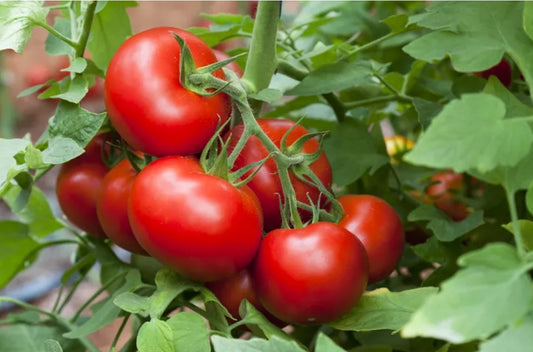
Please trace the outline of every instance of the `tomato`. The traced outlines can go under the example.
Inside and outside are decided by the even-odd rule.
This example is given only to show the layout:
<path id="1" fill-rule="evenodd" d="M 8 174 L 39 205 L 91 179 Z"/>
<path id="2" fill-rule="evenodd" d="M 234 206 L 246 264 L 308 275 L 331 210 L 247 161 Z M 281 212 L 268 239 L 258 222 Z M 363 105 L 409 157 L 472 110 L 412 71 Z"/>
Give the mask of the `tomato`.
<path id="1" fill-rule="evenodd" d="M 332 321 L 347 313 L 355 304 L 363 293 L 367 283 L 368 265 L 366 253 L 360 241 L 348 231 L 335 224 L 326 222 L 317 222 L 300 229 L 277 229 L 268 233 L 263 240 L 254 263 L 253 272 L 254 286 L 260 301 L 270 313 L 285 322 L 299 324 L 317 324 Z"/>
<path id="2" fill-rule="evenodd" d="M 204 173 L 197 160 L 180 156 L 168 156 L 152 162 L 140 172 L 133 183 L 128 204 L 130 224 L 139 243 L 149 254 L 170 268 L 191 279 L 198 281 L 215 281 L 235 274 L 246 267 L 253 259 L 262 238 L 262 217 L 255 195 L 245 187 L 238 189 L 223 179 Z"/>
<path id="3" fill-rule="evenodd" d="M 238 65 L 234 60 L 227 65 L 225 67 L 231 70 L 236 73 L 238 77 L 242 77 L 243 73 L 243 71 L 239 65 Z M 222 51 L 215 49 L 212 50 L 216 57 L 218 61 L 222 61 L 227 59 L 231 57 Z"/>
<path id="4" fill-rule="evenodd" d="M 265 231 L 281 227 L 280 202 L 280 195 L 282 195 L 282 188 L 277 171 L 277 166 L 271 157 L 247 185 L 252 189 L 259 199 L 263 212 Z M 257 137 L 251 136 L 242 150 L 235 163 L 234 169 L 238 169 L 267 157 L 269 153 Z M 283 136 L 295 123 L 289 120 L 279 119 L 257 119 L 258 123 L 267 136 L 279 147 Z M 298 179 L 290 172 L 291 182 L 295 190 L 298 201 L 309 204 L 309 196 L 316 205 L 320 199 L 322 206 L 325 200 L 318 188 Z M 321 181 L 324 186 L 329 190 L 332 180 L 332 174 L 331 167 L 326 155 L 322 152 L 319 158 L 311 164 L 310 168 Z M 230 139 L 228 147 L 229 153 L 233 150 L 243 132 L 244 126 L 240 124 L 231 129 L 227 135 Z M 297 126 L 289 135 L 285 141 L 290 145 L 300 137 L 310 132 L 302 126 Z M 314 153 L 321 147 L 316 139 L 310 139 L 303 146 L 303 153 Z M 311 219 L 311 212 L 300 211 L 304 221 Z"/>
<path id="5" fill-rule="evenodd" d="M 400 135 L 394 135 L 392 136 L 385 137 L 385 141 L 387 152 L 391 159 L 391 163 L 396 163 L 400 160 L 403 155 L 414 147 L 415 143 L 410 139 Z"/>
<path id="6" fill-rule="evenodd" d="M 512 70 L 511 66 L 508 61 L 504 58 L 496 65 L 484 71 L 476 73 L 476 75 L 480 76 L 488 80 L 491 75 L 496 76 L 504 86 L 508 87 L 511 85 L 512 77 Z"/>
<path id="7" fill-rule="evenodd" d="M 145 250 L 140 246 L 135 237 L 129 223 L 128 212 L 128 198 L 137 173 L 127 158 L 120 162 L 107 173 L 104 178 L 97 198 L 96 208 L 99 221 L 106 235 L 117 245 L 131 252 L 141 254 L 146 254 Z"/>
<path id="8" fill-rule="evenodd" d="M 215 132 L 218 124 L 224 122 L 229 118 L 231 106 L 229 97 L 223 93 L 211 97 L 201 96 L 184 88 L 179 81 L 180 46 L 173 36 L 173 32 L 183 38 L 190 48 L 195 63 L 198 67 L 215 63 L 216 59 L 210 48 L 199 38 L 181 29 L 169 27 L 159 27 L 142 32 L 131 37 L 122 44 L 113 57 L 108 68 L 105 81 L 105 102 L 111 122 L 118 132 L 133 149 L 157 156 L 194 154 L 201 152 L 207 142 Z M 213 73 L 217 78 L 224 78 L 223 70 Z"/>
<path id="9" fill-rule="evenodd" d="M 446 171 L 433 175 L 431 178 L 431 185 L 427 187 L 425 193 L 430 197 L 430 203 L 433 203 L 438 208 L 445 212 L 455 221 L 460 221 L 464 219 L 468 216 L 469 212 L 468 206 L 463 202 L 457 199 L 457 194 L 463 191 L 463 175 L 452 171 Z"/>
<path id="10" fill-rule="evenodd" d="M 404 233 L 401 221 L 394 209 L 383 199 L 370 195 L 347 195 L 337 198 L 344 211 L 344 215 L 338 224 L 357 236 L 364 246 L 368 256 L 369 266 L 369 283 L 373 283 L 381 280 L 387 277 L 395 268 L 402 255 L 404 244 Z"/>
<path id="11" fill-rule="evenodd" d="M 206 283 L 206 287 L 210 289 L 233 317 L 240 317 L 239 309 L 241 302 L 245 299 L 266 317 L 271 322 L 279 326 L 285 326 L 285 324 L 274 317 L 262 306 L 257 297 L 253 284 L 252 276 L 250 268 L 248 267 L 231 277 L 216 281 Z"/>

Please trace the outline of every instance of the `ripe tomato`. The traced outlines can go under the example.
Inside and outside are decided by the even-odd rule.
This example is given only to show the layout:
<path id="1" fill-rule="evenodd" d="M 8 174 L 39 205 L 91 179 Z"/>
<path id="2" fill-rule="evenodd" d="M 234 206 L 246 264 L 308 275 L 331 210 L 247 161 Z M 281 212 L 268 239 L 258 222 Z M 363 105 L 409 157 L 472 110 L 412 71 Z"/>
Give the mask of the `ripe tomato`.
<path id="1" fill-rule="evenodd" d="M 503 57 L 502 60 L 496 65 L 484 71 L 476 73 L 476 75 L 480 76 L 486 79 L 493 75 L 497 77 L 504 86 L 509 87 L 511 83 L 512 79 L 512 71 L 511 66 L 508 61 Z"/>
<path id="2" fill-rule="evenodd" d="M 120 162 L 107 173 L 104 178 L 97 197 L 96 208 L 99 221 L 106 235 L 117 245 L 131 252 L 141 254 L 147 254 L 137 241 L 129 224 L 128 211 L 128 198 L 137 173 L 127 158 Z"/>
<path id="3" fill-rule="evenodd" d="M 387 277 L 395 268 L 402 255 L 404 244 L 404 233 L 401 221 L 394 209 L 386 202 L 380 198 L 369 195 L 347 195 L 337 198 L 344 211 L 344 215 L 338 224 L 357 236 L 364 246 L 368 255 L 369 267 L 369 283 L 373 283 L 381 280 Z"/>
<path id="4" fill-rule="evenodd" d="M 157 156 L 177 154 L 184 155 L 199 153 L 214 133 L 218 124 L 227 121 L 231 111 L 230 99 L 226 94 L 220 94 L 210 97 L 201 96 L 186 89 L 180 84 L 179 77 L 180 46 L 173 36 L 175 32 L 188 44 L 197 67 L 215 63 L 216 59 L 210 48 L 199 38 L 181 29 L 169 27 L 158 27 L 136 34 L 125 41 L 112 58 L 107 71 L 105 83 L 105 101 L 110 120 L 118 132 L 133 149 Z M 213 73 L 217 78 L 224 78 L 223 70 Z"/>
<path id="5" fill-rule="evenodd" d="M 99 222 L 96 210 L 96 203 L 98 191 L 100 189 L 103 179 L 108 171 L 108 167 L 102 162 L 101 153 L 107 134 L 99 134 L 89 143 L 84 154 L 62 165 L 59 172 L 56 187 L 56 192 L 59 204 L 65 215 L 72 223 L 94 237 L 105 238 L 105 234 Z"/>
<path id="6" fill-rule="evenodd" d="M 281 227 L 281 219 L 279 201 L 282 194 L 282 188 L 277 171 L 277 166 L 271 157 L 247 185 L 252 189 L 259 199 L 263 212 L 265 231 Z M 269 153 L 257 137 L 251 135 L 235 163 L 234 169 L 238 169 L 267 157 Z M 289 120 L 279 119 L 257 119 L 259 125 L 271 140 L 279 147 L 283 136 L 295 123 Z M 298 201 L 309 204 L 309 196 L 316 205 L 320 199 L 322 205 L 326 198 L 321 196 L 321 192 L 316 188 L 296 178 L 291 172 L 291 182 L 295 190 Z M 330 188 L 332 180 L 332 174 L 331 167 L 325 153 L 322 152 L 319 158 L 309 166 L 326 188 Z M 240 124 L 231 129 L 227 135 L 230 139 L 228 147 L 229 153 L 233 150 L 243 132 L 244 126 Z M 310 132 L 302 126 L 296 126 L 285 140 L 289 146 L 300 137 Z M 316 153 L 320 146 L 316 139 L 310 139 L 304 144 L 303 153 Z M 301 215 L 304 221 L 310 219 L 311 213 L 302 211 Z"/>
<path id="7" fill-rule="evenodd" d="M 135 236 L 143 248 L 152 256 L 170 268 L 191 279 L 199 281 L 215 281 L 235 274 L 246 267 L 253 259 L 262 238 L 262 216 L 254 195 L 244 188 L 238 189 L 223 179 L 205 174 L 196 160 L 180 156 L 169 156 L 157 160 L 151 163 L 140 172 L 133 184 L 129 200 L 129 220 Z"/>
<path id="8" fill-rule="evenodd" d="M 366 253 L 360 241 L 348 231 L 335 224 L 326 222 L 319 222 L 300 229 L 277 229 L 268 233 L 262 242 L 254 263 L 253 273 L 254 285 L 260 301 L 267 310 L 282 321 L 298 324 L 316 324 L 328 322 L 340 317 L 351 309 L 361 296 L 367 284 L 368 266 Z"/>
<path id="9" fill-rule="evenodd" d="M 463 175 L 452 171 L 446 171 L 433 175 L 431 178 L 431 185 L 427 188 L 425 192 L 429 197 L 430 203 L 433 203 L 438 208 L 445 212 L 455 221 L 460 221 L 464 219 L 468 216 L 469 212 L 468 206 L 463 202 L 457 199 L 457 195 L 463 190 Z"/>
<path id="10" fill-rule="evenodd" d="M 243 73 L 243 71 L 239 65 L 234 61 L 232 61 L 226 66 L 224 66 L 233 71 L 237 74 L 238 77 L 242 77 Z M 226 53 L 220 50 L 214 49 L 212 49 L 213 52 L 218 61 L 222 61 L 227 59 L 231 57 L 226 54 Z"/>
<path id="11" fill-rule="evenodd" d="M 285 326 L 285 324 L 274 317 L 262 306 L 257 297 L 255 289 L 254 290 L 251 269 L 248 267 L 231 277 L 216 281 L 206 283 L 206 287 L 209 288 L 226 308 L 232 316 L 237 318 L 240 316 L 239 309 L 241 302 L 245 299 L 266 317 L 271 322 L 279 326 Z"/>

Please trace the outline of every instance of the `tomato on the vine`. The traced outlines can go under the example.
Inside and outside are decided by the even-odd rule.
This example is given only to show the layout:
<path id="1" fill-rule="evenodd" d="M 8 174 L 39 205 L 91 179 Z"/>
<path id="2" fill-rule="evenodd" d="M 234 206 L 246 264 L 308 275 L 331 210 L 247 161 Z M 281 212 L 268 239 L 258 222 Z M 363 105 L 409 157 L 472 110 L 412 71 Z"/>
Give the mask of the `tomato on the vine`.
<path id="1" fill-rule="evenodd" d="M 259 199 L 263 212 L 265 231 L 281 227 L 280 202 L 283 193 L 275 161 L 270 157 L 247 185 L 252 189 Z M 261 160 L 270 154 L 257 137 L 251 135 L 235 162 L 234 170 Z M 276 146 L 280 147 L 282 138 L 288 130 L 294 127 L 295 122 L 283 119 L 267 119 L 261 118 L 256 120 L 260 127 Z M 325 198 L 318 188 L 297 178 L 294 174 L 290 172 L 291 181 L 298 201 L 309 204 L 309 197 L 316 206 L 317 203 L 324 204 Z M 332 180 L 332 172 L 330 164 L 324 152 L 322 152 L 316 161 L 310 164 L 310 168 L 326 188 L 330 188 Z M 229 153 L 233 150 L 244 130 L 244 126 L 240 124 L 232 128 L 226 135 L 230 137 L 228 148 Z M 299 124 L 291 131 L 286 139 L 286 143 L 289 147 L 300 137 L 310 132 Z M 315 139 L 309 139 L 302 148 L 303 153 L 311 154 L 319 151 L 320 143 Z M 304 221 L 311 218 L 311 212 L 301 211 L 300 215 Z"/>
<path id="2" fill-rule="evenodd" d="M 264 238 L 254 262 L 253 274 L 254 286 L 260 301 L 270 313 L 285 322 L 300 324 L 318 324 L 328 322 L 341 317 L 353 307 L 363 293 L 367 283 L 368 273 L 368 262 L 365 250 L 358 238 L 345 229 L 333 223 L 317 222 L 300 229 L 277 229 L 270 232 Z"/>
<path id="3" fill-rule="evenodd" d="M 467 205 L 462 201 L 458 199 L 458 195 L 464 189 L 464 178 L 463 174 L 452 172 L 454 171 L 445 171 L 436 174 L 431 177 L 431 185 L 427 187 L 425 192 L 429 197 L 429 201 L 446 213 L 455 221 L 460 221 L 466 218 L 470 212 Z"/>
<path id="4" fill-rule="evenodd" d="M 131 252 L 141 254 L 145 254 L 146 252 L 137 241 L 129 224 L 128 211 L 128 200 L 133 183 L 137 175 L 137 171 L 133 167 L 128 159 L 124 159 L 115 166 L 105 175 L 97 197 L 96 208 L 99 221 L 106 235 L 117 245 Z"/>
<path id="5" fill-rule="evenodd" d="M 113 125 L 126 142 L 135 149 L 155 156 L 195 154 L 201 152 L 207 142 L 216 131 L 217 126 L 228 119 L 231 111 L 230 97 L 222 93 L 208 97 L 199 95 L 183 87 L 180 82 L 180 46 L 172 34 L 178 34 L 187 44 L 197 67 L 209 65 L 217 61 L 212 51 L 201 39 L 181 29 L 169 27 L 158 27 L 136 34 L 124 42 L 112 58 L 107 71 L 105 83 L 105 102 L 110 119 Z M 221 79 L 225 76 L 221 69 L 212 74 Z"/>
<path id="6" fill-rule="evenodd" d="M 170 268 L 191 279 L 199 281 L 215 281 L 235 274 L 246 267 L 254 257 L 262 237 L 262 215 L 255 196 L 246 187 L 238 188 L 218 177 L 204 173 L 198 161 L 191 158 L 180 156 L 169 156 L 158 159 L 147 166 L 138 174 L 131 189 L 128 212 L 131 226 L 138 241 L 147 252 Z"/>
<path id="7" fill-rule="evenodd" d="M 369 266 L 369 283 L 373 283 L 381 280 L 387 277 L 395 268 L 403 253 L 404 241 L 404 233 L 401 221 L 398 215 L 395 211 L 387 202 L 380 198 L 370 195 L 347 195 L 337 198 L 344 211 L 344 215 L 338 224 L 352 233 L 361 241 L 364 246 L 368 256 Z"/>
<path id="8" fill-rule="evenodd" d="M 56 184 L 56 193 L 59 204 L 65 215 L 72 223 L 94 237 L 105 238 L 105 234 L 99 222 L 96 210 L 97 195 L 102 183 L 103 179 L 109 170 L 102 160 L 101 152 L 104 147 L 104 142 L 108 135 L 104 134 L 99 134 L 89 143 L 84 154 L 62 165 L 59 172 Z"/>

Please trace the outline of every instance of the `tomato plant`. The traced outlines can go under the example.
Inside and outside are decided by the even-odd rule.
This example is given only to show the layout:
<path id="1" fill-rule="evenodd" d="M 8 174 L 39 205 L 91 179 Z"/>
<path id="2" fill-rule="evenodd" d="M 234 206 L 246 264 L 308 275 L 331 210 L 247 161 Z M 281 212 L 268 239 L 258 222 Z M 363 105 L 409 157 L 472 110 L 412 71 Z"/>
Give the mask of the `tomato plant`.
<path id="1" fill-rule="evenodd" d="M 362 294 L 366 286 L 368 277 L 368 263 L 366 253 L 360 241 L 349 232 L 332 223 L 318 222 L 301 229 L 280 229 L 269 232 L 264 239 L 254 263 L 253 277 L 259 300 L 269 312 L 283 321 L 300 324 L 318 324 L 328 322 L 337 318 L 348 312 Z"/>
<path id="2" fill-rule="evenodd" d="M 182 36 L 190 48 L 196 66 L 204 66 L 217 61 L 209 46 L 195 36 L 178 28 L 162 27 L 148 30 L 133 36 L 123 43 L 111 61 L 107 71 L 105 85 L 105 99 L 107 111 L 114 126 L 127 143 L 137 150 L 158 156 L 177 154 L 192 154 L 199 153 L 214 133 L 218 125 L 227 120 L 231 110 L 230 102 L 227 96 L 220 94 L 210 97 L 201 96 L 186 89 L 181 85 L 179 64 L 180 56 L 180 46 L 173 36 L 174 33 Z M 224 72 L 218 71 L 213 74 L 222 79 Z"/>
<path id="3" fill-rule="evenodd" d="M 273 159 L 268 159 L 248 184 L 257 196 L 260 202 L 263 213 L 265 230 L 269 231 L 281 226 L 280 197 L 282 193 L 282 186 L 277 175 L 277 166 Z M 284 140 L 288 148 L 299 138 L 309 133 L 304 127 L 297 125 L 292 121 L 281 119 L 257 119 L 259 126 L 276 146 L 280 147 L 282 139 L 288 133 Z M 268 157 L 269 153 L 260 140 L 251 136 L 235 161 L 234 168 L 240 168 Z M 294 188 L 297 200 L 306 203 L 310 200 L 315 204 L 326 201 L 320 196 L 321 192 L 317 187 L 296 177 L 293 172 L 291 174 L 291 182 Z M 326 188 L 330 188 L 332 175 L 330 165 L 325 154 L 321 153 L 310 165 L 311 169 Z M 229 138 L 228 150 L 232 151 L 243 133 L 244 125 L 234 126 L 227 134 Z M 302 153 L 313 154 L 319 150 L 319 141 L 310 138 L 302 147 Z M 301 212 L 304 220 L 310 219 L 310 212 Z"/>
<path id="4" fill-rule="evenodd" d="M 173 156 L 157 159 L 141 171 L 134 181 L 129 199 L 129 220 L 136 238 L 146 251 L 164 264 L 191 279 L 202 281 L 212 281 L 231 276 L 243 269 L 251 262 L 260 243 L 262 231 L 262 217 L 252 193 L 236 188 L 223 179 L 204 173 L 197 161 L 185 157 Z"/>
<path id="5" fill-rule="evenodd" d="M 345 195 L 338 198 L 339 201 L 344 211 L 344 215 L 340 221 L 339 225 L 354 234 L 362 243 L 368 256 L 369 266 L 369 274 L 368 281 L 371 283 L 379 281 L 387 277 L 396 267 L 403 253 L 404 241 L 404 233 L 401 221 L 394 209 L 385 201 L 377 197 L 369 195 Z"/>
<path id="6" fill-rule="evenodd" d="M 461 352 L 527 351 L 533 326 L 532 289 L 533 253 L 533 117 L 533 7 L 527 2 L 439 2 L 389 1 L 291 2 L 265 1 L 240 3 L 238 13 L 215 13 L 220 3 L 202 6 L 202 27 L 183 28 L 184 21 L 197 19 L 196 4 L 140 2 L 138 10 L 130 11 L 133 1 L 0 1 L 1 106 L 19 106 L 21 119 L 35 111 L 35 118 L 18 121 L 14 138 L 0 138 L 0 197 L 4 203 L 0 225 L 0 304 L 0 351 L 170 352 L 175 351 L 223 352 L 230 350 L 317 352 L 344 351 Z M 45 53 L 59 60 L 49 72 L 22 55 L 46 61 L 35 51 L 45 33 Z M 48 290 L 42 305 L 33 278 L 51 266 L 54 275 L 43 278 Z M 81 103 L 105 77 L 104 102 Z M 32 77 L 31 66 L 42 83 L 18 93 L 18 78 Z M 221 61 L 213 49 L 223 49 L 239 63 L 239 70 Z M 57 251 L 65 252 L 69 260 L 55 265 Z M 41 110 L 36 99 L 54 102 Z M 11 124 L 2 114 L 0 130 Z"/>

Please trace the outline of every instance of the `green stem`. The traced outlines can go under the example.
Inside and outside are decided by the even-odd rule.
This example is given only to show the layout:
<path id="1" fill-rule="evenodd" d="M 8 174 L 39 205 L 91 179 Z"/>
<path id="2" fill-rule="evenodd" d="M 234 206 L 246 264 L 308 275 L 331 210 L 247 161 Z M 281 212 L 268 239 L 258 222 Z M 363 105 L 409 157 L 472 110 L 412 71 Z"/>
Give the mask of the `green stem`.
<path id="1" fill-rule="evenodd" d="M 125 315 L 121 324 L 116 334 L 110 347 L 110 352 L 116 351 L 115 350 L 115 348 L 122 333 L 131 315 L 129 313 Z"/>
<path id="2" fill-rule="evenodd" d="M 44 22 L 37 22 L 36 24 L 40 26 L 56 37 L 58 39 L 64 42 L 70 46 L 75 49 L 77 48 L 77 43 L 73 41 L 56 30 L 56 29 Z"/>
<path id="3" fill-rule="evenodd" d="M 88 6 L 83 18 L 82 23 L 82 29 L 78 40 L 76 46 L 76 54 L 75 52 L 76 57 L 83 57 L 87 44 L 93 21 L 97 3 L 97 1 L 91 1 Z"/>
<path id="4" fill-rule="evenodd" d="M 285 60 L 279 60 L 278 65 L 278 72 L 279 72 L 291 78 L 301 81 L 307 76 L 309 72 L 305 70 L 296 67 L 291 64 Z M 321 96 L 326 100 L 333 110 L 335 114 L 338 121 L 341 122 L 344 120 L 346 109 L 344 105 L 338 98 L 335 94 L 331 93 L 326 93 Z"/>
<path id="5" fill-rule="evenodd" d="M 514 238 L 520 258 L 525 258 L 526 252 L 521 232 L 521 229 L 518 223 L 518 218 L 516 204 L 514 196 L 514 192 L 510 192 L 509 188 L 505 187 L 506 196 L 509 207 L 512 222 L 513 234 Z"/>
<path id="6" fill-rule="evenodd" d="M 345 103 L 345 106 L 350 109 L 353 109 L 359 107 L 375 104 L 390 102 L 394 101 L 411 102 L 410 98 L 405 96 L 391 95 L 387 95 L 385 96 L 381 96 L 364 99 L 352 102 Z"/>
<path id="7" fill-rule="evenodd" d="M 249 92 L 256 93 L 268 87 L 277 66 L 276 47 L 277 25 L 280 17 L 281 5 L 281 1 L 259 1 L 248 57 L 242 80 Z M 259 112 L 263 103 L 259 101 L 255 101 L 251 103 L 255 112 Z"/>
<path id="8" fill-rule="evenodd" d="M 345 60 L 346 59 L 350 59 L 355 55 L 361 52 L 371 49 L 375 47 L 384 41 L 389 39 L 403 32 L 392 32 L 384 36 L 374 40 L 361 46 L 357 47 L 349 52 L 345 55 L 340 58 L 339 61 Z"/>

